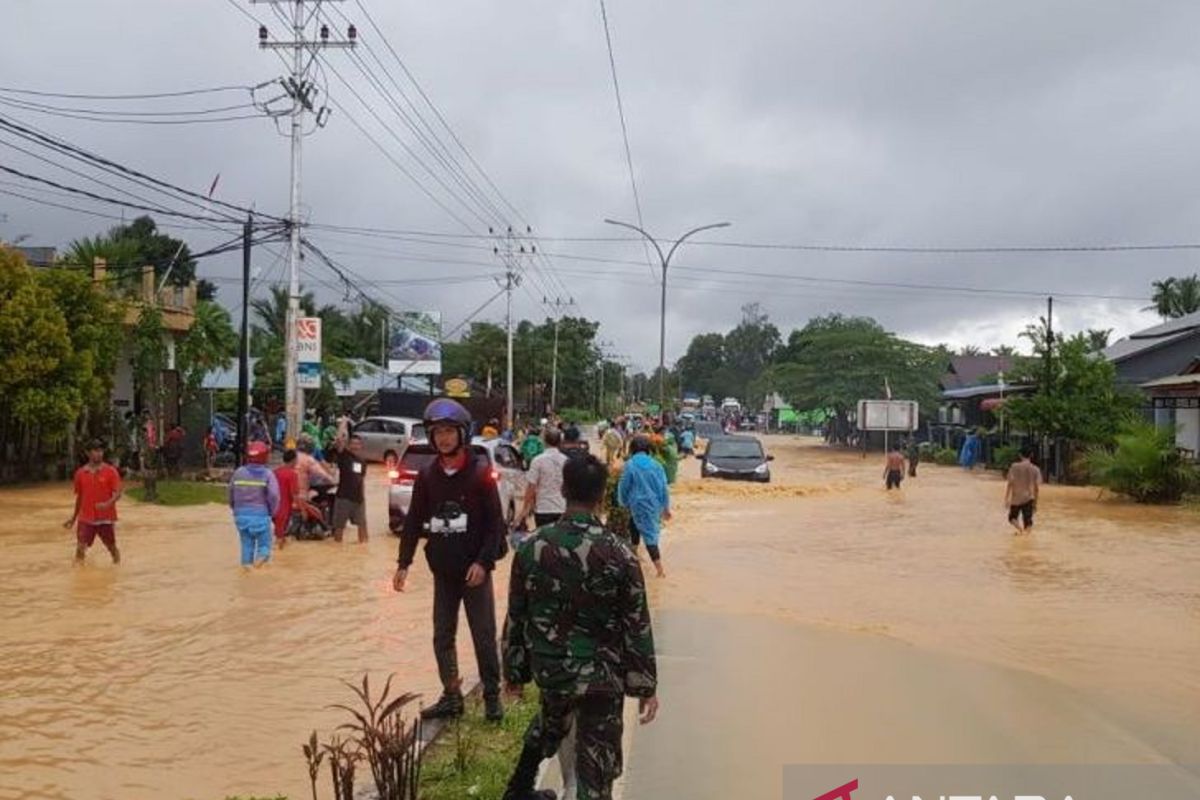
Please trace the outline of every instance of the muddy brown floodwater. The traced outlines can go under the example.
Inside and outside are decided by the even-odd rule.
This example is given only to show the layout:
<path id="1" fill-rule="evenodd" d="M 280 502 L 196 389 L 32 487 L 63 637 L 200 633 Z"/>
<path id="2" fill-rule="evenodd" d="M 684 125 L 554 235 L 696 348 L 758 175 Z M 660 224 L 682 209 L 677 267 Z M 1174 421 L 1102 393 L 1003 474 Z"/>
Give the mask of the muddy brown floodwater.
<path id="1" fill-rule="evenodd" d="M 1166 760 L 1200 763 L 1200 514 L 1185 508 L 1148 508 L 1097 497 L 1094 489 L 1047 488 L 1033 537 L 1013 538 L 1005 522 L 1000 481 L 992 475 L 928 466 L 898 494 L 882 491 L 882 464 L 792 438 L 768 437 L 777 480 L 769 487 L 699 481 L 695 461 L 685 463 L 676 493 L 676 518 L 664 535 L 668 579 L 650 582 L 669 646 L 684 646 L 725 630 L 761 663 L 802 658 L 807 645 L 792 643 L 789 631 L 808 630 L 834 648 L 846 641 L 877 661 L 875 695 L 938 691 L 937 657 L 981 665 L 955 671 L 945 690 L 966 683 L 985 694 L 1000 668 L 1085 699 L 1126 731 Z M 421 561 L 405 596 L 390 591 L 396 541 L 385 534 L 384 486 L 370 486 L 371 544 L 298 543 L 288 547 L 268 570 L 247 575 L 238 570 L 236 536 L 225 508 L 165 509 L 123 501 L 120 535 L 125 563 L 114 569 L 98 547 L 84 568 L 71 567 L 72 537 L 60 527 L 71 508 L 68 487 L 0 491 L 0 757 L 0 797 L 70 799 L 219 798 L 229 794 L 309 794 L 299 746 L 313 728 L 328 733 L 341 717 L 326 707 L 349 696 L 338 680 L 397 673 L 400 687 L 437 695 L 430 643 L 430 583 Z M 700 690 L 722 700 L 713 707 L 727 717 L 743 710 L 735 656 L 724 681 Z M 819 747 L 819 686 L 812 686 L 808 741 Z M 692 709 L 664 706 L 663 725 L 686 726 Z M 686 676 L 689 662 L 665 653 L 663 676 Z M 797 674 L 784 663 L 759 671 L 767 684 Z M 640 744 L 634 735 L 631 772 L 656 751 Z M 882 646 L 892 644 L 934 657 L 911 662 Z M 838 677 L 805 667 L 817 682 Z M 847 756 L 869 762 L 871 751 Z M 463 651 L 464 672 L 474 661 Z"/>
<path id="2" fill-rule="evenodd" d="M 655 587 L 653 600 L 664 618 L 675 612 L 740 615 L 833 632 L 850 632 L 911 645 L 930 655 L 924 669 L 937 670 L 938 656 L 996 666 L 1047 679 L 1037 685 L 1080 694 L 1086 703 L 1165 760 L 1200 764 L 1200 512 L 1184 507 L 1146 507 L 1099 495 L 1095 488 L 1049 486 L 1043 489 L 1035 533 L 1017 538 L 1007 525 L 1003 482 L 997 474 L 926 465 L 896 493 L 883 490 L 882 458 L 828 449 L 816 440 L 766 436 L 767 449 L 776 454 L 773 485 L 761 486 L 699 480 L 697 462 L 687 464 L 675 493 L 676 519 L 665 535 L 669 578 Z M 770 643 L 760 642 L 742 658 L 772 658 Z M 848 748 L 840 757 L 869 762 L 872 754 Z"/>
<path id="3" fill-rule="evenodd" d="M 72 534 L 61 529 L 72 505 L 68 486 L 3 491 L 0 500 L 0 604 L 5 609 L 0 636 L 0 797 L 75 800 L 212 799 L 234 794 L 309 796 L 300 744 L 314 728 L 327 735 L 344 716 L 325 707 L 352 699 L 340 680 L 358 680 L 365 671 L 380 685 L 394 671 L 398 688 L 423 692 L 427 704 L 439 690 L 431 647 L 431 585 L 420 555 L 405 595 L 391 591 L 397 541 L 386 533 L 386 493 L 377 476 L 367 493 L 373 537 L 368 545 L 303 542 L 290 544 L 267 569 L 245 575 L 238 566 L 237 538 L 227 509 L 217 505 L 172 510 L 122 501 L 119 534 L 124 563 L 114 569 L 102 547 L 94 547 L 84 568 L 72 568 Z M 474 674 L 468 643 L 461 662 L 465 673 Z"/>

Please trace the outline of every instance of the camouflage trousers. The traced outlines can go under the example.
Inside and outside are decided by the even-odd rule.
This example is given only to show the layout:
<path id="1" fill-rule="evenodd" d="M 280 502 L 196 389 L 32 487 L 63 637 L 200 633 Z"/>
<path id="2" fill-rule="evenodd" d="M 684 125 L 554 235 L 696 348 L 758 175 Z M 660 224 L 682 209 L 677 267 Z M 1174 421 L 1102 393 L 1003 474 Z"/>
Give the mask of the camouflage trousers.
<path id="1" fill-rule="evenodd" d="M 593 695 L 583 696 L 542 692 L 539 714 L 531 721 L 525 737 L 525 746 L 538 749 L 544 759 L 553 756 L 574 725 L 576 729 L 576 750 L 577 800 L 611 800 L 613 783 L 622 771 L 623 697 L 618 695 Z"/>

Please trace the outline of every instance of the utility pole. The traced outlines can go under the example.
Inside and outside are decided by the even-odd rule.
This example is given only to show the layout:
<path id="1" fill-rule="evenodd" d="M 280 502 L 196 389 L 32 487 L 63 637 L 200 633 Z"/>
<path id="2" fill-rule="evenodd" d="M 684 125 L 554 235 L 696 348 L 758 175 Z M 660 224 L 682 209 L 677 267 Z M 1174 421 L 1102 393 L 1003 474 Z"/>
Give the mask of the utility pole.
<path id="1" fill-rule="evenodd" d="M 605 223 L 627 228 L 636 231 L 653 245 L 660 259 L 661 269 L 660 345 L 659 382 L 660 417 L 665 419 L 666 409 L 665 329 L 667 273 L 670 261 L 676 251 L 683 241 L 695 234 L 706 230 L 727 227 L 732 223 L 724 222 L 697 227 L 686 232 L 675 241 L 665 255 L 656 239 L 640 227 L 632 224 L 608 219 L 604 219 Z"/>
<path id="2" fill-rule="evenodd" d="M 500 258 L 505 267 L 503 286 L 507 296 L 506 305 L 507 353 L 506 408 L 505 429 L 512 430 L 514 422 L 514 404 L 513 347 L 512 300 L 513 290 L 520 285 L 523 274 L 523 266 L 519 259 L 527 256 L 531 257 L 537 252 L 536 245 L 521 241 L 510 224 L 502 236 L 497 234 L 498 244 L 493 247 L 493 253 Z M 489 226 L 489 233 L 496 236 L 495 230 Z M 531 228 L 526 225 L 526 234 L 531 233 Z"/>
<path id="3" fill-rule="evenodd" d="M 1047 298 L 1046 334 L 1045 377 L 1047 390 L 1049 390 L 1053 379 L 1052 356 L 1054 342 L 1053 327 L 1053 296 Z"/>
<path id="4" fill-rule="evenodd" d="M 318 33 L 319 38 L 308 38 L 308 26 L 318 18 L 322 2 L 340 2 L 344 0 L 251 0 L 251 2 L 290 7 L 289 17 L 292 39 L 288 41 L 271 41 L 267 26 L 260 26 L 258 34 L 260 49 L 291 50 L 291 68 L 289 76 L 279 81 L 292 103 L 290 126 L 291 159 L 290 168 L 289 251 L 289 299 L 285 325 L 285 397 L 288 437 L 294 439 L 298 436 L 303 418 L 304 395 L 298 384 L 298 321 L 299 315 L 301 243 L 301 156 L 305 113 L 314 113 L 317 127 L 324 127 L 330 112 L 327 107 L 315 108 L 314 101 L 318 90 L 314 82 L 308 79 L 320 51 L 329 48 L 353 48 L 357 42 L 357 30 L 353 24 L 348 27 L 346 40 L 332 40 L 328 24 L 321 23 Z"/>
<path id="5" fill-rule="evenodd" d="M 561 321 L 563 309 L 576 304 L 572 296 L 565 301 L 561 298 L 556 298 L 552 301 L 543 298 L 544 304 L 554 309 L 556 313 L 554 327 L 554 340 L 552 362 L 551 411 L 557 413 L 558 408 L 557 399 L 557 374 L 559 343 L 559 325 Z"/>
<path id="6" fill-rule="evenodd" d="M 249 323 L 251 260 L 251 242 L 253 227 L 252 217 L 248 215 L 243 231 L 243 270 L 241 336 L 239 356 L 236 448 L 236 464 L 240 466 L 244 463 L 248 434 L 248 426 L 247 421 L 249 401 Z"/>

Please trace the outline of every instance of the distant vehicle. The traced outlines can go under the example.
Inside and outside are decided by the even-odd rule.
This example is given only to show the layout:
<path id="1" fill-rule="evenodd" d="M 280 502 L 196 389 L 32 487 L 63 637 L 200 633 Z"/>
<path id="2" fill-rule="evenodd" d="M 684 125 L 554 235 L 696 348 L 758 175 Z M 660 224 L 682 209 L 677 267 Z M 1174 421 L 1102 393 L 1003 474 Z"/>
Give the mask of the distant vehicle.
<path id="1" fill-rule="evenodd" d="M 747 417 L 742 419 L 738 426 L 738 430 L 752 432 L 757 431 L 758 425 L 755 418 Z"/>
<path id="2" fill-rule="evenodd" d="M 409 417 L 376 416 L 366 418 L 353 427 L 352 432 L 360 437 L 363 445 L 362 456 L 363 460 L 396 464 L 411 443 L 426 441 L 426 433 L 422 420 Z"/>
<path id="3" fill-rule="evenodd" d="M 482 446 L 486 451 L 499 487 L 501 505 L 506 521 L 511 524 L 514 520 L 517 508 L 523 501 L 526 485 L 526 478 L 523 459 L 515 446 L 501 439 L 484 440 L 477 438 L 472 440 L 472 447 Z"/>
<path id="4" fill-rule="evenodd" d="M 397 464 L 389 471 L 388 514 L 390 532 L 398 535 L 402 528 L 411 504 L 413 486 L 417 475 L 422 469 L 435 461 L 437 457 L 436 447 L 426 441 L 410 443 Z M 486 441 L 476 438 L 470 447 L 474 453 L 487 458 L 499 490 L 501 505 L 507 522 L 511 524 L 517 506 L 523 498 L 526 482 L 519 454 L 512 445 L 499 439 Z"/>
<path id="5" fill-rule="evenodd" d="M 698 457 L 703 457 L 711 440 L 725 435 L 721 425 L 715 422 L 706 420 L 696 421 L 694 428 L 694 435 L 693 452 Z"/>
<path id="6" fill-rule="evenodd" d="M 740 415 L 742 407 L 740 403 L 736 398 L 726 397 L 722 402 L 720 411 L 723 416 L 735 416 Z"/>
<path id="7" fill-rule="evenodd" d="M 701 463 L 701 477 L 749 480 L 766 483 L 771 479 L 769 464 L 775 457 L 765 454 L 760 440 L 751 437 L 735 436 L 724 436 L 711 439 Z"/>

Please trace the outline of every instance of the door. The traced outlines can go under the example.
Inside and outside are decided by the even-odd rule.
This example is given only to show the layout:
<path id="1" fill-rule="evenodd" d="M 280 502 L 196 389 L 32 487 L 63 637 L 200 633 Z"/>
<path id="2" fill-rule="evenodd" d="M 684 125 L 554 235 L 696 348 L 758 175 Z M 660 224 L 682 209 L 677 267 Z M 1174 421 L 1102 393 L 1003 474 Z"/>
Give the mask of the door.
<path id="1" fill-rule="evenodd" d="M 405 423 L 392 420 L 381 420 L 382 427 L 380 455 L 378 460 L 387 461 L 389 456 L 397 460 L 401 457 L 407 448 L 408 440 L 408 429 Z"/>
<path id="2" fill-rule="evenodd" d="M 367 461 L 377 461 L 382 460 L 382 441 L 382 427 L 379 420 L 366 419 L 354 428 L 353 433 L 359 436 L 362 442 L 363 452 L 363 459 Z"/>
<path id="3" fill-rule="evenodd" d="M 518 451 L 512 446 L 506 443 L 501 443 L 496 445 L 494 452 L 494 465 L 499 475 L 500 493 L 503 512 L 507 518 L 514 510 L 509 508 L 513 500 L 523 495 L 525 479 L 522 459 Z"/>

